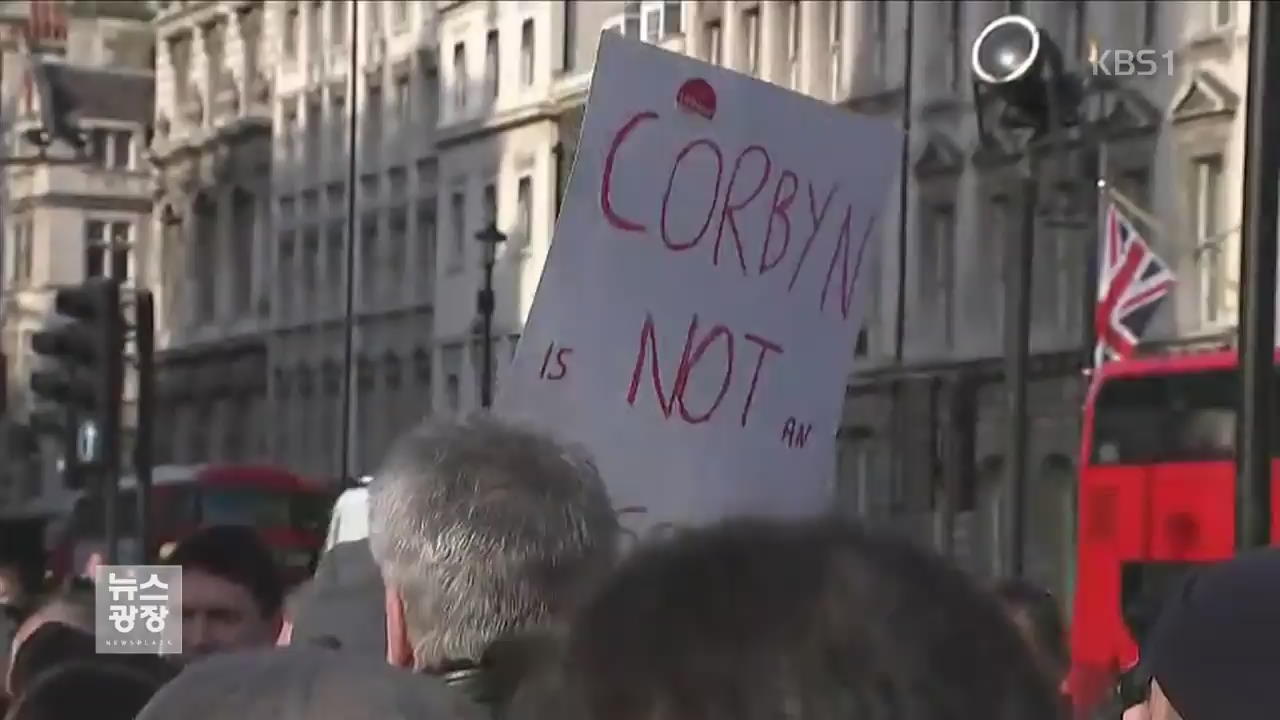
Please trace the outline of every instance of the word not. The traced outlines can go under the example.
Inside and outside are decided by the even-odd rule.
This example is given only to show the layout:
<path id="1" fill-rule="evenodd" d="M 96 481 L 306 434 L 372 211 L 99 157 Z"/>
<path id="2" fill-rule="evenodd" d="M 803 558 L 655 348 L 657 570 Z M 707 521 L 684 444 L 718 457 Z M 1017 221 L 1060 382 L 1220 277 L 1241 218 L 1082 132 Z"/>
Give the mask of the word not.
<path id="1" fill-rule="evenodd" d="M 677 409 L 679 417 L 689 424 L 701 424 L 711 420 L 724 401 L 733 380 L 737 337 L 759 349 L 740 415 L 740 426 L 746 427 L 761 373 L 769 353 L 783 354 L 783 348 L 776 343 L 748 332 L 737 336 L 723 324 L 715 324 L 699 338 L 699 318 L 695 313 L 690 322 L 675 378 L 668 392 L 661 374 L 655 324 L 651 314 L 647 313 L 640 332 L 638 352 L 627 397 L 628 404 L 634 406 L 639 394 L 642 375 L 646 364 L 651 366 L 651 381 L 661 411 L 668 420 Z M 701 413 L 690 410 L 686 401 L 686 394 L 693 371 L 709 356 L 718 357 L 721 383 L 714 401 Z M 722 347 L 723 351 L 708 355 L 713 346 Z"/>
<path id="2" fill-rule="evenodd" d="M 781 440 L 782 444 L 789 448 L 796 449 L 801 449 L 805 447 L 808 441 L 812 428 L 812 424 L 806 423 L 800 423 L 793 417 L 789 417 L 784 423 L 781 434 Z"/>
<path id="3" fill-rule="evenodd" d="M 1135 76 L 1140 77 L 1161 75 L 1162 59 L 1165 76 L 1173 77 L 1174 73 L 1173 62 L 1174 54 L 1173 50 L 1162 52 L 1152 49 L 1131 50 L 1123 49 L 1108 49 L 1099 51 L 1089 60 L 1093 76 L 1120 77 Z"/>
<path id="4" fill-rule="evenodd" d="M 562 380 L 568 373 L 567 359 L 573 352 L 572 348 L 561 347 L 557 349 L 556 343 L 552 342 L 548 346 L 539 374 L 539 378 L 554 381 Z M 555 363 L 549 370 L 549 365 L 553 359 Z"/>
<path id="5" fill-rule="evenodd" d="M 852 202 L 839 201 L 833 213 L 832 203 L 841 187 L 836 182 L 823 192 L 812 179 L 804 181 L 807 213 L 794 210 L 802 184 L 800 176 L 791 169 L 774 167 L 774 155 L 763 145 L 751 144 L 737 152 L 726 181 L 726 155 L 718 142 L 706 137 L 690 141 L 676 152 L 656 216 L 657 231 L 666 249 L 677 253 L 696 249 L 715 226 L 710 262 L 718 268 L 722 255 L 732 256 L 743 276 L 763 276 L 777 269 L 790 254 L 793 258 L 787 293 L 794 289 L 820 236 L 832 247 L 818 301 L 819 312 L 825 312 L 838 265 L 840 316 L 847 321 L 866 250 L 878 218 L 855 218 Z M 614 135 L 606 159 L 600 183 L 600 208 L 606 220 L 618 231 L 647 234 L 650 226 L 627 215 L 614 205 L 612 182 L 620 148 L 641 124 L 661 119 L 657 112 L 641 111 L 629 118 Z M 682 204 L 706 203 L 705 217 L 695 233 L 681 236 L 669 224 L 674 197 Z M 759 252 L 748 258 L 738 214 L 754 209 L 767 212 L 759 224 Z M 689 163 L 697 153 L 715 162 L 714 181 L 692 179 Z M 792 252 L 793 226 L 800 241 L 797 252 Z M 799 229 L 807 219 L 807 233 Z M 771 192 L 764 192 L 772 180 Z"/>

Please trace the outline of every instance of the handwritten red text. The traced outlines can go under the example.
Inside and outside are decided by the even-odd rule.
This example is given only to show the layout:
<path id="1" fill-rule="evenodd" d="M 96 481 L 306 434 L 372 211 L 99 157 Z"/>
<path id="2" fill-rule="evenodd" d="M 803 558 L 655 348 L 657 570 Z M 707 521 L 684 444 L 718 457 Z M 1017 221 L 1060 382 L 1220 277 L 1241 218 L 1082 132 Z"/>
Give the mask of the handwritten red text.
<path id="1" fill-rule="evenodd" d="M 787 293 L 794 291 L 803 273 L 816 287 L 821 267 L 805 274 L 811 254 L 829 258 L 816 300 L 818 312 L 825 314 L 831 294 L 842 319 L 848 319 L 868 244 L 874 242 L 875 216 L 855 218 L 854 207 L 837 182 L 825 187 L 811 179 L 804 180 L 792 169 L 776 166 L 774 153 L 760 143 L 727 150 L 711 137 L 693 139 L 676 150 L 661 198 L 627 201 L 627 208 L 619 208 L 613 195 L 614 173 L 627 171 L 619 166 L 619 152 L 641 126 L 660 119 L 658 112 L 646 111 L 633 114 L 615 133 L 606 157 L 600 185 L 600 203 L 603 216 L 618 231 L 649 235 L 651 225 L 640 218 L 657 215 L 655 231 L 666 249 L 678 253 L 697 249 L 715 223 L 715 237 L 709 253 L 712 266 L 719 267 L 723 258 L 745 276 L 765 276 L 786 261 L 791 265 Z M 690 216 L 703 218 L 696 230 L 684 229 L 678 237 L 670 221 L 676 204 L 699 209 Z M 795 207 L 801 194 L 808 201 L 799 203 L 806 213 Z"/>

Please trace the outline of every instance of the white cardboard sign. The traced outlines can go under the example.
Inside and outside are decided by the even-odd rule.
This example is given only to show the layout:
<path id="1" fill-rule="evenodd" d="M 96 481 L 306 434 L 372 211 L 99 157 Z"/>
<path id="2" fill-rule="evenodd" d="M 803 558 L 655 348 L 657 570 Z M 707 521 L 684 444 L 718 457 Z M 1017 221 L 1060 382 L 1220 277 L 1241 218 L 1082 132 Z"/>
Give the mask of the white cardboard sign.
<path id="1" fill-rule="evenodd" d="M 834 440 L 857 331 L 863 322 L 870 277 L 877 267 L 879 215 L 897 164 L 903 135 L 892 123 L 853 113 L 739 74 L 605 31 L 602 38 L 576 159 L 554 238 L 527 325 L 497 401 L 497 412 L 536 423 L 564 439 L 584 444 L 595 456 L 617 508 L 644 508 L 625 523 L 636 533 L 667 525 L 697 525 L 741 514 L 788 516 L 816 514 L 828 509 L 835 466 Z"/>

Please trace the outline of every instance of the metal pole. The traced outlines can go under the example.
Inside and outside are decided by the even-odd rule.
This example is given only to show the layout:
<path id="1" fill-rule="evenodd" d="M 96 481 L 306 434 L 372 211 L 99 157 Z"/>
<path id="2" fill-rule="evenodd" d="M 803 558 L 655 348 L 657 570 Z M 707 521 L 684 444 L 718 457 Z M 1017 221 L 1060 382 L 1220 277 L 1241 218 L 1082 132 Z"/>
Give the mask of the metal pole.
<path id="1" fill-rule="evenodd" d="M 1106 218 L 1109 207 L 1110 190 L 1108 183 L 1108 153 L 1106 137 L 1097 137 L 1096 142 L 1097 173 L 1095 203 L 1095 234 L 1085 246 L 1084 284 L 1085 288 L 1082 321 L 1083 341 L 1083 365 L 1087 373 L 1101 365 L 1104 359 L 1098 352 L 1096 317 L 1098 298 L 1100 245 L 1107 232 Z"/>
<path id="2" fill-rule="evenodd" d="M 117 564 L 119 560 L 119 492 L 121 421 L 121 405 L 123 385 L 124 327 L 120 304 L 119 281 L 113 279 L 108 286 L 110 301 L 104 305 L 105 315 L 102 319 L 104 335 L 110 339 L 101 370 L 105 375 L 105 393 L 100 394 L 96 428 L 102 453 L 99 478 L 104 490 L 104 511 L 106 516 L 104 525 L 106 564 Z"/>
<path id="3" fill-rule="evenodd" d="M 1272 12 L 1267 3 L 1256 0 L 1250 4 L 1250 65 L 1247 97 L 1244 217 L 1240 273 L 1244 292 L 1241 305 L 1240 340 L 1241 387 L 1236 505 L 1236 541 L 1239 549 L 1270 544 L 1271 498 L 1270 441 L 1275 334 L 1275 305 L 1277 246 L 1277 205 L 1280 182 L 1280 115 L 1267 103 L 1280 98 L 1280 73 L 1272 74 L 1268 71 L 1280 64 L 1280 13 Z"/>
<path id="4" fill-rule="evenodd" d="M 894 360 L 900 367 L 903 361 L 905 337 L 906 293 L 906 267 L 908 262 L 910 185 L 912 175 L 910 171 L 912 114 L 913 38 L 915 8 L 913 0 L 908 0 L 905 6 L 906 14 L 906 23 L 903 64 L 904 68 L 902 122 L 904 138 L 901 150 L 898 194 L 899 208 L 897 247 L 897 283 L 896 294 Z"/>
<path id="5" fill-rule="evenodd" d="M 137 532 L 140 551 L 140 562 L 145 565 L 150 562 L 154 548 L 151 524 L 151 502 L 153 459 L 152 448 L 154 408 L 154 297 L 150 290 L 137 290 L 135 297 L 135 347 L 136 351 L 138 392 L 137 403 L 137 427 L 135 440 L 133 464 L 137 482 Z"/>
<path id="6" fill-rule="evenodd" d="M 492 382 L 493 348 L 492 325 L 494 310 L 493 277 L 494 260 L 487 257 L 484 264 L 484 287 L 480 294 L 479 302 L 482 319 L 482 331 L 484 335 L 482 357 L 481 406 L 487 409 L 492 406 Z M 496 248 L 496 244 L 485 248 L 491 252 Z"/>
<path id="7" fill-rule="evenodd" d="M 339 475 L 344 482 L 356 476 L 352 469 L 354 421 L 352 416 L 355 403 L 354 365 L 356 320 L 355 304 L 356 290 L 356 198 L 358 173 L 357 156 L 357 121 L 358 115 L 357 80 L 359 73 L 358 40 L 358 5 L 352 0 L 349 4 L 350 23 L 349 64 L 349 107 L 347 195 L 344 319 L 344 360 L 341 443 Z"/>
<path id="8" fill-rule="evenodd" d="M 1025 472 L 1027 467 L 1028 417 L 1027 397 L 1031 311 L 1031 275 L 1033 266 L 1039 186 L 1039 168 L 1034 149 L 1028 147 L 1023 163 L 1025 173 L 1022 184 L 1022 219 L 1020 232 L 1006 235 L 1005 264 L 1005 371 L 1007 450 L 1005 470 L 1005 485 L 1008 495 L 1008 533 L 1006 539 L 1006 575 L 1021 577 L 1024 569 L 1025 531 Z"/>

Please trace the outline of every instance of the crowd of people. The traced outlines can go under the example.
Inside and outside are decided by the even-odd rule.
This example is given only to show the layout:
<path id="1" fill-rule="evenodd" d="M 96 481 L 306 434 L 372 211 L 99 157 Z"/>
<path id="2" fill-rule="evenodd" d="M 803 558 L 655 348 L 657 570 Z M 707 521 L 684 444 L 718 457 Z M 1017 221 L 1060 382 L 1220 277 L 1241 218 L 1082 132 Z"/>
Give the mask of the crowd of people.
<path id="1" fill-rule="evenodd" d="M 603 479 L 587 453 L 540 433 L 481 413 L 463 420 L 427 423 L 394 445 L 370 485 L 370 535 L 326 551 L 312 580 L 288 593 L 270 552 L 249 527 L 208 527 L 183 540 L 164 561 L 183 568 L 181 656 L 95 653 L 93 584 L 79 580 L 44 598 L 8 603 L 9 649 L 1 663 L 5 720 L 432 720 L 1052 720 L 1068 717 L 1066 636 L 1056 600 L 1033 586 L 1013 581 L 990 589 L 926 550 L 838 519 L 784 520 L 738 518 L 642 544 L 620 556 L 620 527 Z M 1252 720 L 1268 713 L 1269 673 L 1280 666 L 1280 646 L 1268 635 L 1280 622 L 1280 557 L 1261 550 L 1198 573 L 1171 598 L 1143 653 L 1139 684 L 1145 691 L 1124 711 L 1126 720 Z"/>

